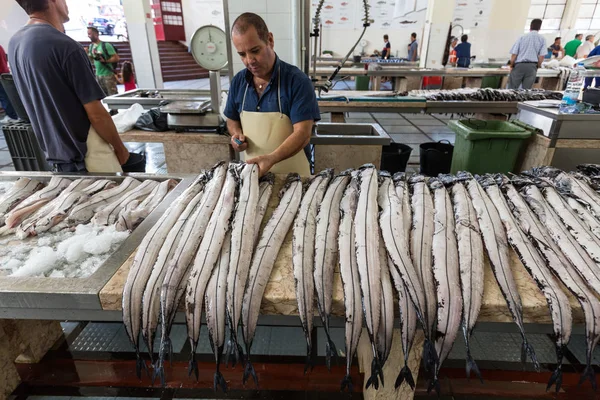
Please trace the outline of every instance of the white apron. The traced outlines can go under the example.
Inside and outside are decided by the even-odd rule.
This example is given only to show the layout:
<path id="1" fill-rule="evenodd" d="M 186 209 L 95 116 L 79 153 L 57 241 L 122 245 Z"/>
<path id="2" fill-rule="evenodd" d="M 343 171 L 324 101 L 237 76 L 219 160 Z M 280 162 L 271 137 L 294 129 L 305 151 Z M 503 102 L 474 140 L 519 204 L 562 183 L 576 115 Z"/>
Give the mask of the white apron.
<path id="1" fill-rule="evenodd" d="M 242 111 L 240 116 L 243 133 L 246 138 L 248 145 L 244 158 L 246 160 L 259 156 L 269 154 L 276 150 L 293 132 L 293 126 L 289 117 L 282 113 L 280 87 L 280 70 L 279 68 L 278 79 L 278 96 L 279 112 L 254 112 L 244 111 L 245 101 L 249 84 L 247 83 L 242 104 Z M 271 172 L 280 174 L 297 173 L 301 176 L 310 176 L 311 174 L 309 162 L 303 150 L 293 156 L 276 164 L 271 168 Z"/>
<path id="2" fill-rule="evenodd" d="M 98 134 L 92 126 L 90 126 L 87 141 L 87 153 L 85 157 L 85 165 L 88 172 L 103 173 L 112 173 L 123 172 L 120 164 L 112 146 L 99 136 Z"/>

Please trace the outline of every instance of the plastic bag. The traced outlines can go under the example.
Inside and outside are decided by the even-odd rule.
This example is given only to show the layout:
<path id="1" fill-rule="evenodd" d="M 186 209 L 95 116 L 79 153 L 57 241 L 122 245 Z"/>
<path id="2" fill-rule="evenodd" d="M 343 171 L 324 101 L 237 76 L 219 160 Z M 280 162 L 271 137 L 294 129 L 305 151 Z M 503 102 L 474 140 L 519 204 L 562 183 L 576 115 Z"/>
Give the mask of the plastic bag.
<path id="1" fill-rule="evenodd" d="M 128 131 L 133 129 L 138 119 L 144 112 L 144 108 L 139 103 L 135 103 L 129 109 L 120 112 L 112 117 L 114 123 L 117 129 L 118 133 L 124 133 Z"/>
<path id="2" fill-rule="evenodd" d="M 169 130 L 167 120 L 167 113 L 161 113 L 159 108 L 153 108 L 148 111 L 140 116 L 136 122 L 135 127 L 141 130 L 157 132 L 163 132 Z"/>

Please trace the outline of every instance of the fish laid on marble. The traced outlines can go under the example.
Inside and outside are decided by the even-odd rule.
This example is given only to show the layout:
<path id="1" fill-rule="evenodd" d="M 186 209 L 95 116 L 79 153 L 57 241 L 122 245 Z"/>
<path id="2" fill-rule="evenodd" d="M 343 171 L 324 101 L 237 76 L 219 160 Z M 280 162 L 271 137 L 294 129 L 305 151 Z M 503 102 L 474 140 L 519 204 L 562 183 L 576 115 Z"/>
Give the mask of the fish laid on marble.
<path id="1" fill-rule="evenodd" d="M 228 260 L 229 264 L 226 289 L 226 304 L 230 330 L 230 337 L 227 347 L 226 363 L 228 363 L 229 356 L 233 354 L 235 361 L 243 361 L 242 357 L 243 353 L 237 334 L 241 314 L 243 299 L 253 254 L 256 234 L 255 224 L 261 224 L 272 187 L 271 179 L 259 183 L 259 167 L 254 164 L 247 164 L 241 172 L 241 181 L 238 199 L 232 223 L 231 234 L 231 249 Z M 260 198 L 260 191 L 262 183 L 266 185 L 263 189 L 267 202 Z M 258 209 L 264 207 L 263 211 Z M 275 178 L 272 174 L 270 178 Z"/>
<path id="2" fill-rule="evenodd" d="M 380 243 L 378 216 L 378 173 L 373 165 L 368 164 L 360 167 L 358 176 L 359 190 L 359 196 L 355 221 L 355 238 L 357 259 L 363 300 L 363 306 L 367 330 L 371 344 L 373 355 L 373 359 L 371 367 L 371 375 L 368 379 L 366 387 L 372 386 L 378 390 L 380 378 L 383 386 L 383 373 L 377 349 L 377 343 L 381 312 L 381 273 L 379 247 Z"/>
<path id="3" fill-rule="evenodd" d="M 316 221 L 318 208 L 322 201 L 329 183 L 333 175 L 333 169 L 327 169 L 314 176 L 309 182 L 293 225 L 292 236 L 292 261 L 294 274 L 299 315 L 307 344 L 307 358 L 305 368 L 305 373 L 312 364 L 311 358 L 312 350 L 312 334 L 313 326 L 315 281 L 313 275 L 315 252 Z"/>
<path id="4" fill-rule="evenodd" d="M 191 346 L 188 372 L 190 376 L 193 372 L 198 378 L 198 368 L 195 358 L 195 354 L 200 334 L 202 309 L 206 287 L 221 251 L 222 245 L 225 239 L 226 233 L 230 228 L 230 221 L 237 198 L 237 194 L 239 186 L 239 165 L 229 164 L 226 178 L 218 201 L 209 222 L 197 252 L 190 271 L 184 302 L 187 325 L 188 337 Z"/>
<path id="5" fill-rule="evenodd" d="M 263 230 L 252 258 L 249 277 L 243 299 L 242 314 L 242 329 L 246 352 L 246 363 L 243 378 L 244 384 L 251 375 L 258 386 L 258 379 L 250 359 L 250 352 L 258 320 L 263 295 L 278 254 L 287 233 L 292 225 L 302 199 L 302 183 L 299 175 L 294 173 L 287 176 L 286 182 L 280 193 L 280 202 Z"/>
<path id="6" fill-rule="evenodd" d="M 570 304 L 568 299 L 542 257 L 535 247 L 530 239 L 519 227 L 499 187 L 490 175 L 480 179 L 482 185 L 485 189 L 498 212 L 505 229 L 509 242 L 518 255 L 523 264 L 535 281 L 547 300 L 553 324 L 557 358 L 557 366 L 548 382 L 547 391 L 552 385 L 556 384 L 556 393 L 560 390 L 562 383 L 562 367 L 563 357 L 572 332 L 572 316 Z"/>
<path id="7" fill-rule="evenodd" d="M 440 393 L 439 372 L 442 364 L 450 353 L 459 330 L 461 322 L 463 305 L 461 293 L 459 259 L 457 241 L 455 234 L 455 223 L 452 204 L 448 193 L 442 181 L 437 179 L 432 179 L 428 183 L 433 194 L 434 208 L 434 230 L 432 244 L 433 273 L 436 283 L 437 305 L 437 318 L 435 347 L 438 358 L 428 390 L 435 388 L 436 392 Z"/>
<path id="8" fill-rule="evenodd" d="M 346 361 L 346 374 L 341 383 L 342 392 L 347 388 L 351 393 L 353 389 L 353 384 L 350 373 L 352 363 L 362 331 L 363 312 L 358 268 L 356 255 L 354 221 L 358 199 L 358 184 L 355 172 L 347 186 L 340 203 L 340 221 L 338 237 L 339 261 L 340 275 L 343 287 L 345 311 L 345 339 Z"/>
<path id="9" fill-rule="evenodd" d="M 576 267 L 572 264 L 562 252 L 560 248 L 553 240 L 547 230 L 537 218 L 514 186 L 507 179 L 501 179 L 499 182 L 514 216 L 519 225 L 545 259 L 548 266 L 578 300 L 584 312 L 586 339 L 586 367 L 581 377 L 580 384 L 588 378 L 595 390 L 597 385 L 594 372 L 591 363 L 594 350 L 600 338 L 600 302 L 577 271 Z"/>
<path id="10" fill-rule="evenodd" d="M 521 298 L 511 269 L 508 239 L 498 212 L 487 194 L 478 182 L 468 174 L 458 174 L 466 181 L 467 189 L 477 216 L 480 229 L 494 275 L 501 291 L 507 303 L 508 308 L 518 328 L 522 338 L 521 361 L 525 362 L 528 354 L 535 367 L 539 371 L 539 365 L 532 346 L 528 343 L 525 333 Z"/>
<path id="11" fill-rule="evenodd" d="M 260 237 L 260 230 L 264 217 L 265 213 L 266 213 L 273 189 L 273 187 L 275 180 L 275 175 L 272 173 L 268 173 L 260 178 L 259 185 L 259 198 L 257 204 L 254 226 L 255 230 L 255 246 L 258 241 Z"/>
<path id="12" fill-rule="evenodd" d="M 157 222 L 144 237 L 138 247 L 124 286 L 122 303 L 123 319 L 127 334 L 134 347 L 136 354 L 136 375 L 140 378 L 142 368 L 147 369 L 146 364 L 142 359 L 139 350 L 139 336 L 141 329 L 142 299 L 145 288 L 161 248 L 166 238 L 179 217 L 193 198 L 203 190 L 210 177 L 207 173 L 202 173 L 175 201 L 165 212 Z"/>
<path id="13" fill-rule="evenodd" d="M 340 216 L 340 202 L 346 187 L 350 180 L 350 171 L 344 171 L 333 179 L 318 207 L 316 223 L 314 267 L 314 282 L 318 309 L 326 334 L 326 366 L 330 371 L 331 363 L 331 358 L 337 356 L 337 351 L 330 334 L 329 321 L 332 307 L 334 270 L 338 257 L 338 239 Z"/>
<path id="14" fill-rule="evenodd" d="M 170 333 L 177 309 L 187 286 L 191 264 L 203 238 L 211 216 L 217 203 L 227 174 L 227 165 L 224 161 L 215 165 L 209 172 L 210 179 L 202 192 L 198 193 L 188 206 L 191 214 L 183 226 L 183 233 L 175 252 L 167 264 L 162 281 L 157 278 L 157 282 L 160 282 L 160 296 L 161 336 L 159 356 L 155 366 L 156 373 L 161 376 L 166 352 L 171 349 Z M 187 208 L 182 215 L 187 214 Z"/>
<path id="15" fill-rule="evenodd" d="M 456 181 L 451 189 L 455 221 L 455 233 L 457 238 L 463 305 L 463 315 L 462 326 L 466 349 L 466 376 L 469 377 L 472 370 L 481 381 L 481 374 L 472 356 L 470 341 L 473 330 L 477 321 L 483 300 L 484 288 L 484 248 L 476 212 L 465 187 L 461 181 Z"/>

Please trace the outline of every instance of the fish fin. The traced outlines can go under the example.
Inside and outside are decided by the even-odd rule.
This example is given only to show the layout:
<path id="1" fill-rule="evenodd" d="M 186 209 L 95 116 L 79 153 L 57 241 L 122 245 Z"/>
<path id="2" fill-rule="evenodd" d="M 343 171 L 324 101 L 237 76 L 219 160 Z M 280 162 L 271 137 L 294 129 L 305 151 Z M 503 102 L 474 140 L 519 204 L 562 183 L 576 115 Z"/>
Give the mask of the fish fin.
<path id="1" fill-rule="evenodd" d="M 157 360 L 157 362 L 155 366 L 154 365 L 154 370 L 152 378 L 152 385 L 154 386 L 157 377 L 160 377 L 161 387 L 165 387 L 166 386 L 166 382 L 163 363 L 159 360 Z"/>
<path id="2" fill-rule="evenodd" d="M 141 372 L 143 368 L 146 372 L 149 377 L 149 371 L 145 361 L 144 361 L 139 353 L 140 352 L 136 352 L 136 375 L 140 380 L 141 378 Z"/>
<path id="3" fill-rule="evenodd" d="M 562 370 L 560 365 L 553 371 L 552 375 L 549 380 L 548 383 L 546 390 L 547 391 L 554 385 L 556 385 L 555 389 L 556 389 L 557 394 L 558 393 L 562 385 Z"/>
<path id="4" fill-rule="evenodd" d="M 382 369 L 378 357 L 374 357 L 372 362 L 371 369 L 371 377 L 368 379 L 366 388 L 368 388 L 372 385 L 376 391 L 379 389 L 379 379 L 381 379 L 381 384 L 383 388 L 383 384 L 384 385 Z"/>
<path id="5" fill-rule="evenodd" d="M 533 348 L 527 341 L 524 337 L 523 340 L 521 352 L 521 361 L 522 363 L 526 363 L 527 358 L 527 354 L 531 359 L 533 364 L 536 371 L 537 372 L 541 371 L 540 370 L 540 366 Z"/>
<path id="6" fill-rule="evenodd" d="M 217 370 L 214 375 L 214 391 L 217 392 L 220 385 L 221 389 L 222 387 L 223 393 L 227 393 L 227 385 L 225 380 L 221 372 Z"/>
<path id="7" fill-rule="evenodd" d="M 594 390 L 595 392 L 597 389 L 597 384 L 594 371 L 590 364 L 587 364 L 582 374 L 578 384 L 579 386 L 583 384 L 585 381 L 589 379 Z"/>
<path id="8" fill-rule="evenodd" d="M 347 387 L 350 393 L 353 392 L 353 384 L 352 379 L 350 375 L 346 375 L 343 379 L 341 383 L 341 389 L 342 393 Z"/>
<path id="9" fill-rule="evenodd" d="M 425 363 L 425 370 L 428 372 L 434 373 L 437 363 L 438 365 L 439 359 L 435 347 L 434 342 L 426 338 L 425 341 L 423 351 L 423 356 Z"/>
<path id="10" fill-rule="evenodd" d="M 252 376 L 256 386 L 258 387 L 258 379 L 253 366 L 249 359 L 248 359 L 245 366 L 243 377 L 243 384 L 246 384 L 247 381 L 250 376 Z"/>
<path id="11" fill-rule="evenodd" d="M 406 382 L 414 391 L 415 385 L 414 379 L 412 375 L 412 374 L 408 365 L 405 365 L 401 370 L 396 380 L 395 384 L 395 388 L 398 389 L 402 384 L 402 383 L 406 381 Z"/>
<path id="12" fill-rule="evenodd" d="M 427 392 L 429 395 L 434 388 L 439 398 L 441 389 L 439 380 L 437 377 L 429 381 Z"/>
<path id="13" fill-rule="evenodd" d="M 236 366 L 237 362 L 237 358 L 233 351 L 233 346 L 234 346 L 232 338 L 230 337 L 228 341 L 226 342 L 225 351 L 225 365 L 228 369 L 229 365 L 229 360 L 232 356 L 233 354 L 232 363 L 232 368 Z"/>
<path id="14" fill-rule="evenodd" d="M 169 363 L 170 367 L 172 367 L 173 357 L 173 348 L 172 341 L 168 337 L 166 341 L 167 342 L 169 351 Z"/>
<path id="15" fill-rule="evenodd" d="M 234 343 L 235 346 L 236 344 L 237 350 L 236 354 L 236 358 L 240 363 L 241 365 L 245 365 L 245 359 L 243 349 L 240 344 Z"/>
<path id="16" fill-rule="evenodd" d="M 471 373 L 472 370 L 479 379 L 482 384 L 483 380 L 479 369 L 475 361 L 471 355 L 469 351 L 467 352 L 466 361 L 466 375 L 469 380 Z"/>
<path id="17" fill-rule="evenodd" d="M 197 381 L 198 381 L 199 377 L 199 374 L 197 362 L 195 359 L 195 354 L 196 353 L 192 352 L 188 367 L 188 376 L 191 376 L 193 372 Z"/>
<path id="18" fill-rule="evenodd" d="M 307 373 L 309 368 L 312 372 L 314 365 L 312 358 L 312 345 L 307 343 L 307 355 L 305 364 L 304 373 L 305 374 Z"/>
<path id="19" fill-rule="evenodd" d="M 326 343 L 326 365 L 329 371 L 331 371 L 331 359 L 334 358 L 336 359 L 336 365 L 337 363 L 337 350 L 335 345 L 333 341 L 328 336 Z"/>

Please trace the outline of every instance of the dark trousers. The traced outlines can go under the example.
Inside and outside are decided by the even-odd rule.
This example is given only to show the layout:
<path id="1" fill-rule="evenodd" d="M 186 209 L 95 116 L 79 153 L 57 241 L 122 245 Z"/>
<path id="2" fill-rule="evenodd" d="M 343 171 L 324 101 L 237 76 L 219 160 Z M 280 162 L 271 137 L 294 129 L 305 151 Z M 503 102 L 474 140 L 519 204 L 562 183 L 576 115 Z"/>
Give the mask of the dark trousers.
<path id="1" fill-rule="evenodd" d="M 509 76 L 508 89 L 518 89 L 522 86 L 523 89 L 531 89 L 536 80 L 537 70 L 537 63 L 517 63 L 513 68 Z"/>
<path id="2" fill-rule="evenodd" d="M 5 91 L 4 87 L 0 84 L 0 103 L 4 109 L 8 117 L 14 119 L 18 119 L 18 117 Z"/>
<path id="3" fill-rule="evenodd" d="M 595 87 L 598 88 L 600 88 L 600 79 L 599 77 L 593 78 L 595 77 L 586 77 L 585 80 L 584 89 L 591 86 L 594 79 L 596 79 L 595 83 Z"/>
<path id="4" fill-rule="evenodd" d="M 51 166 L 53 166 L 53 172 L 76 173 L 83 173 L 87 172 L 87 170 L 84 162 L 74 162 L 70 163 L 55 163 Z"/>

